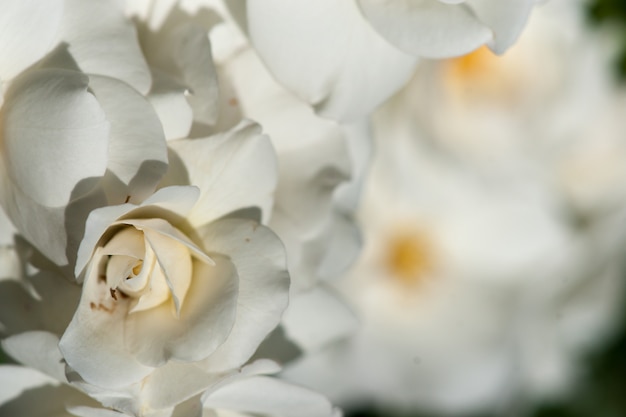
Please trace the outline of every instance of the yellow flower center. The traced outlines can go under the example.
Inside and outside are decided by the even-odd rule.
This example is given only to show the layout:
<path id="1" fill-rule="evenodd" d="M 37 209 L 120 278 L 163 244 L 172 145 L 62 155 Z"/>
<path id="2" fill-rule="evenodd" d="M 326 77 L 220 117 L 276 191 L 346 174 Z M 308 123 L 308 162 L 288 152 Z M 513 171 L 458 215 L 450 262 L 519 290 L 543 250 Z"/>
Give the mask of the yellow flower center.
<path id="1" fill-rule="evenodd" d="M 473 52 L 458 58 L 447 60 L 442 63 L 444 89 L 454 98 L 472 103 L 479 99 L 501 102 L 510 102 L 515 101 L 520 89 L 520 83 L 524 84 L 523 69 L 518 68 L 519 62 L 513 55 L 499 56 L 492 53 L 487 47 L 483 46 Z"/>
<path id="2" fill-rule="evenodd" d="M 427 274 L 431 272 L 434 266 L 433 251 L 428 239 L 423 234 L 417 233 L 396 235 L 389 241 L 386 263 L 387 268 L 394 278 L 406 285 L 413 286 L 417 285 L 424 279 Z"/>

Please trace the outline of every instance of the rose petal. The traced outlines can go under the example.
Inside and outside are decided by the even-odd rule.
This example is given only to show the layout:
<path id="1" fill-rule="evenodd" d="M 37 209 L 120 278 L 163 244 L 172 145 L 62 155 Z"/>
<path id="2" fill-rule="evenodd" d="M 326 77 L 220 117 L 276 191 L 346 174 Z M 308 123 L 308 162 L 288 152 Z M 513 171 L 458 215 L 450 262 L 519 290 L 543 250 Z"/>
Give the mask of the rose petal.
<path id="1" fill-rule="evenodd" d="M 59 383 L 52 378 L 33 369 L 15 365 L 0 365 L 0 404 L 4 404 L 19 396 L 23 392 L 27 390 L 45 385 Z M 10 414 L 0 414 L 8 416 Z"/>
<path id="2" fill-rule="evenodd" d="M 254 206 L 262 208 L 264 218 L 268 217 L 273 201 L 273 194 L 276 184 L 276 160 L 271 143 L 267 137 L 261 134 L 258 125 L 245 121 L 231 131 L 204 139 L 196 139 L 173 141 L 169 143 L 171 147 L 183 161 L 188 172 L 190 182 L 200 188 L 201 193 L 196 205 L 188 216 L 188 221 L 196 228 L 235 210 Z"/>
<path id="3" fill-rule="evenodd" d="M 66 381 L 64 360 L 58 347 L 59 340 L 58 337 L 49 332 L 41 331 L 28 331 L 23 333 L 9 337 L 2 341 L 2 347 L 7 354 L 17 361 L 31 368 L 33 368 L 48 375 L 58 381 Z"/>
<path id="4" fill-rule="evenodd" d="M 136 202 L 142 201 L 154 192 L 158 183 L 167 170 L 167 147 L 163 131 L 157 115 L 145 98 L 124 83 L 113 79 L 99 76 L 91 76 L 89 84 L 111 124 L 111 128 L 108 152 L 108 170 L 124 185 L 108 192 L 111 194 L 109 203 Z"/>
<path id="5" fill-rule="evenodd" d="M 63 0 L 54 0 L 42 2 L 37 0 L 5 0 L 2 5 L 2 12 L 0 16 L 0 54 L 3 58 L 0 62 L 0 79 L 6 80 L 14 77 L 43 56 L 53 47 L 56 41 L 63 10 Z"/>
<path id="6" fill-rule="evenodd" d="M 98 242 L 109 227 L 122 217 L 151 217 L 157 215 L 164 217 L 173 215 L 184 218 L 195 203 L 199 192 L 196 187 L 181 186 L 174 186 L 158 190 L 138 207 L 133 204 L 124 204 L 116 206 L 102 207 L 91 212 L 88 217 L 86 223 L 84 237 L 78 249 L 75 271 L 77 278 L 89 261 Z M 176 232 L 172 232 L 172 237 L 180 239 L 184 242 L 189 242 L 187 238 Z M 197 251 L 198 256 L 205 256 L 201 250 L 193 248 L 193 243 L 191 249 Z M 126 224 L 136 225 L 127 221 Z"/>
<path id="7" fill-rule="evenodd" d="M 195 22 L 191 16 L 186 16 L 179 10 L 175 9 L 169 14 L 168 18 L 156 32 L 140 26 L 140 35 L 142 48 L 151 67 L 155 68 L 177 79 L 189 88 L 188 101 L 193 110 L 194 120 L 208 124 L 213 124 L 217 121 L 218 87 L 217 73 L 213 62 L 210 43 L 208 37 L 208 27 L 204 27 Z M 182 14 L 184 21 L 180 22 Z"/>
<path id="8" fill-rule="evenodd" d="M 97 2 L 77 0 L 65 0 L 61 35 L 62 39 L 68 43 L 70 52 L 82 70 L 87 73 L 108 76 L 122 81 L 130 85 L 144 95 L 149 91 L 151 84 L 151 75 L 140 48 L 134 26 L 129 20 L 124 17 L 123 12 L 116 3 Z"/>
<path id="9" fill-rule="evenodd" d="M 83 293 L 78 307 L 74 317 L 60 340 L 59 347 L 68 365 L 76 371 L 86 382 L 107 388 L 121 387 L 138 381 L 150 373 L 153 369 L 139 363 L 134 355 L 127 349 L 127 341 L 128 337 L 125 320 L 128 314 L 128 301 L 122 299 L 114 300 L 110 293 L 110 289 L 106 283 L 101 281 L 98 276 L 98 265 L 90 264 L 83 286 Z M 97 249 L 94 255 L 96 259 L 100 256 L 101 249 Z"/>
<path id="10" fill-rule="evenodd" d="M 216 266 L 211 266 L 197 260 L 193 261 L 193 275 L 188 293 L 182 305 L 179 317 L 172 314 L 172 307 L 166 303 L 150 310 L 133 313 L 126 318 L 126 339 L 127 347 L 141 363 L 152 366 L 161 366 L 170 359 L 189 361 L 199 361 L 213 353 L 227 338 L 233 326 L 237 307 L 238 277 L 234 267 L 228 260 L 215 255 Z"/>
<path id="11" fill-rule="evenodd" d="M 7 93 L 1 121 L 2 128 L 3 154 L 10 177 L 25 194 L 41 205 L 52 207 L 62 206 L 90 189 L 89 180 L 103 176 L 107 166 L 107 149 L 109 145 L 109 124 L 101 107 L 93 95 L 87 92 L 88 78 L 83 74 L 61 70 L 40 70 L 31 72 L 17 79 Z"/>
<path id="12" fill-rule="evenodd" d="M 478 19 L 467 6 L 462 4 L 458 5 L 444 4 L 437 0 L 397 0 L 391 1 L 369 0 L 358 0 L 362 12 L 378 33 L 394 45 L 408 53 L 429 58 L 442 58 L 466 54 L 493 39 L 493 32 Z M 510 2 L 506 3 L 507 8 Z"/>
<path id="13" fill-rule="evenodd" d="M 81 273 L 90 260 L 99 241 L 107 229 L 119 218 L 136 207 L 134 204 L 122 204 L 122 205 L 103 207 L 92 211 L 89 215 L 86 222 L 84 235 L 77 252 L 77 257 L 74 272 L 78 280 L 82 282 Z"/>
<path id="14" fill-rule="evenodd" d="M 207 373 L 202 370 L 194 364 L 172 361 L 159 368 L 147 379 L 142 391 L 147 404 L 154 408 L 159 409 L 171 407 L 179 403 L 185 399 L 200 393 L 223 377 L 223 375 Z M 172 385 L 171 381 L 178 381 Z"/>
<path id="15" fill-rule="evenodd" d="M 216 350 L 206 362 L 207 369 L 215 371 L 227 370 L 240 366 L 249 359 L 263 339 L 277 326 L 288 301 L 289 278 L 286 268 L 285 250 L 277 236 L 269 229 L 253 221 L 236 219 L 224 219 L 208 225 L 199 231 L 209 251 L 228 255 L 236 267 L 240 282 L 236 322 L 226 342 Z"/>
<path id="16" fill-rule="evenodd" d="M 283 417 L 308 417 L 337 416 L 341 415 L 339 411 L 333 408 L 329 401 L 322 395 L 304 388 L 273 378 L 261 376 L 250 377 L 224 386 L 206 396 L 203 400 L 205 408 L 221 409 L 267 415 L 279 415 Z"/>
<path id="17" fill-rule="evenodd" d="M 314 1 L 302 0 L 270 0 L 262 2 L 246 2 L 248 29 L 253 45 L 272 74 L 284 85 L 306 101 L 315 105 L 323 116 L 344 120 L 357 118 L 371 111 L 405 83 L 413 71 L 415 59 L 391 46 L 375 32 L 362 17 L 354 1 L 318 0 Z"/>
<path id="18" fill-rule="evenodd" d="M 193 256 L 201 261 L 210 265 L 214 265 L 214 263 L 210 257 L 200 248 L 181 232 L 165 220 L 158 218 L 151 218 L 147 219 L 135 219 L 121 220 L 117 223 L 132 225 L 138 229 L 145 232 L 151 230 L 178 242 L 186 246 Z"/>
<path id="19" fill-rule="evenodd" d="M 83 406 L 67 406 L 67 411 L 71 413 L 71 415 L 78 417 L 129 417 L 128 414 L 123 414 L 117 411 L 100 408 L 91 407 Z"/>
<path id="20" fill-rule="evenodd" d="M 140 206 L 147 207 L 156 206 L 173 213 L 185 219 L 189 214 L 199 198 L 200 192 L 199 188 L 195 186 L 172 186 L 159 189 L 151 196 L 146 199 Z M 137 213 L 141 213 L 140 209 Z"/>
<path id="21" fill-rule="evenodd" d="M 158 70 L 153 70 L 153 87 L 148 95 L 148 99 L 155 110 L 163 126 L 164 133 L 167 140 L 183 138 L 188 136 L 193 120 L 193 111 L 189 104 L 185 95 L 186 88 L 175 81 L 170 77 Z"/>
<path id="22" fill-rule="evenodd" d="M 159 233 L 147 229 L 143 231 L 147 241 L 156 255 L 158 265 L 163 274 L 171 293 L 177 315 L 180 315 L 181 306 L 184 301 L 191 284 L 192 272 L 192 261 L 191 254 L 186 245 Z"/>
<path id="23" fill-rule="evenodd" d="M 466 2 L 472 9 L 478 18 L 492 29 L 495 34 L 494 39 L 489 42 L 489 46 L 495 53 L 500 54 L 510 47 L 517 39 L 520 33 L 525 25 L 533 5 L 536 3 L 536 0 L 511 0 L 504 2 L 497 0 L 467 0 Z"/>

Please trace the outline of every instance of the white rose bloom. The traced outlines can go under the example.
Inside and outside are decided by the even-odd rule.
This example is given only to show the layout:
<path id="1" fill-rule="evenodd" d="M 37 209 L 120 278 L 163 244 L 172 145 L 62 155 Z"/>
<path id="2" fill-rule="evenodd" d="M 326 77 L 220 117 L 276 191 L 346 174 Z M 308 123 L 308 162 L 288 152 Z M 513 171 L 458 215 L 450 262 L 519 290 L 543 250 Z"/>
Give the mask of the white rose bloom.
<path id="1" fill-rule="evenodd" d="M 404 84 L 413 70 L 416 57 L 440 58 L 464 54 L 486 43 L 497 53 L 501 53 L 513 43 L 522 29 L 535 0 L 467 0 L 455 1 L 433 0 L 395 0 L 391 1 L 369 0 L 327 0 L 313 1 L 272 0 L 261 2 L 247 2 L 241 7 L 231 6 L 231 11 L 246 31 L 265 64 L 279 81 L 302 98 L 314 105 L 322 116 L 346 120 L 352 120 L 370 112 Z"/>
<path id="2" fill-rule="evenodd" d="M 52 351 L 58 342 L 68 368 L 88 383 L 102 388 L 107 396 L 118 398 L 131 385 L 150 378 L 173 361 L 198 369 L 198 373 L 208 375 L 237 368 L 247 361 L 267 334 L 277 325 L 287 304 L 289 282 L 283 245 L 270 230 L 258 223 L 258 210 L 250 210 L 250 198 L 256 198 L 262 205 L 271 194 L 275 163 L 270 142 L 249 122 L 226 134 L 205 139 L 183 140 L 171 142 L 172 153 L 183 165 L 171 166 L 165 181 L 173 182 L 182 178 L 200 186 L 176 185 L 163 188 L 139 204 L 128 203 L 96 209 L 90 213 L 77 258 L 76 273 L 83 282 L 81 289 L 43 272 L 38 274 L 36 292 L 44 304 L 13 301 L 3 305 L 1 320 L 10 336 L 4 343 L 5 350 L 22 363 L 37 369 L 57 365 L 45 355 L 23 355 L 35 344 Z M 250 172 L 261 173 L 266 182 L 249 182 Z M 206 389 L 207 376 L 194 383 L 195 391 Z M 173 380 L 161 381 L 164 389 L 172 389 Z M 67 300 L 59 308 L 49 297 Z M 11 320 L 17 310 L 21 312 L 18 324 Z M 183 399 L 188 387 L 183 384 L 179 395 Z M 56 310 L 45 313 L 47 306 Z M 256 188 L 246 190 L 246 183 Z"/>
<path id="3" fill-rule="evenodd" d="M 624 94 L 611 83 L 604 44 L 584 30 L 575 4 L 553 2 L 537 12 L 520 42 L 499 62 L 480 51 L 462 59 L 425 63 L 407 89 L 383 107 L 374 120 L 378 150 L 360 214 L 367 246 L 358 265 L 338 286 L 363 319 L 363 331 L 343 345 L 303 360 L 284 372 L 286 378 L 311 384 L 342 403 L 363 398 L 396 407 L 417 407 L 434 412 L 507 411 L 536 399 L 552 399 L 567 392 L 585 372 L 579 360 L 605 339 L 616 323 L 623 290 L 622 251 L 626 241 L 624 193 L 624 121 L 619 115 Z M 563 174 L 571 165 L 585 181 L 573 181 Z"/>

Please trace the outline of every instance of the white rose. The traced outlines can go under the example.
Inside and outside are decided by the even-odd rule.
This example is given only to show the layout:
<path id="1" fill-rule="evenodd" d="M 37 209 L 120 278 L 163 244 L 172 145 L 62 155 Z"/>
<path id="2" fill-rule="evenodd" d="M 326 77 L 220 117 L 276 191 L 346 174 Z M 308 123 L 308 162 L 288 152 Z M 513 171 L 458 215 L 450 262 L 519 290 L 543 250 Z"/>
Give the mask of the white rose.
<path id="1" fill-rule="evenodd" d="M 61 340 L 60 346 L 69 365 L 88 382 L 103 386 L 118 386 L 137 381 L 169 360 L 195 361 L 206 360 L 210 369 L 229 369 L 239 366 L 247 360 L 267 333 L 276 326 L 287 303 L 288 281 L 282 243 L 257 220 L 217 219 L 236 210 L 251 208 L 255 195 L 260 206 L 270 196 L 273 160 L 271 145 L 252 124 L 243 126 L 223 137 L 180 141 L 172 145 L 186 165 L 182 167 L 171 166 L 169 176 L 187 175 L 199 187 L 164 187 L 139 205 L 129 204 L 101 208 L 92 212 L 87 220 L 84 239 L 79 249 L 76 267 L 77 276 L 85 268 L 82 298 L 75 316 Z M 263 177 L 261 182 L 249 181 L 249 172 Z"/>
<path id="2" fill-rule="evenodd" d="M 8 298 L 0 311 L 0 321 L 9 336 L 3 343 L 4 350 L 21 363 L 49 374 L 59 381 L 66 381 L 65 373 L 89 395 L 118 410 L 131 410 L 146 404 L 152 411 L 172 407 L 205 390 L 222 374 L 236 370 L 249 359 L 263 339 L 278 323 L 287 303 L 289 281 L 283 245 L 270 230 L 258 223 L 261 211 L 253 205 L 266 206 L 275 183 L 275 161 L 270 143 L 253 124 L 245 123 L 233 131 L 205 139 L 171 141 L 173 164 L 163 182 L 191 182 L 201 186 L 176 185 L 162 188 L 142 203 L 102 207 L 91 212 L 77 258 L 76 270 L 82 284 L 80 302 L 76 292 L 79 288 L 63 280 L 58 273 L 43 271 L 27 277 L 24 283 L 4 286 L 2 291 Z M 149 400 L 137 393 L 137 387 L 145 387 L 158 399 Z M 259 181 L 249 181 L 250 172 L 261 173 Z M 22 319 L 17 323 L 12 319 L 18 311 Z M 177 383 L 184 373 L 186 384 Z M 154 392 L 168 392 L 165 397 Z"/>

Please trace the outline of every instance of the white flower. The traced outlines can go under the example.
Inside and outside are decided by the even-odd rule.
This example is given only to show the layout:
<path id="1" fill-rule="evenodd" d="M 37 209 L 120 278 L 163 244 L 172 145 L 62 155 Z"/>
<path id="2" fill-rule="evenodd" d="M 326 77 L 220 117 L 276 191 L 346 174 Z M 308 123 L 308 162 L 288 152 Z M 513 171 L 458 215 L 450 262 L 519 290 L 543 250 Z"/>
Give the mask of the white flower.
<path id="1" fill-rule="evenodd" d="M 257 51 L 274 76 L 284 85 L 317 108 L 321 115 L 333 118 L 352 120 L 370 112 L 404 84 L 413 70 L 416 57 L 446 57 L 464 54 L 484 44 L 488 44 L 500 54 L 514 42 L 524 25 L 534 0 L 480 0 L 456 1 L 427 0 L 409 1 L 346 0 L 296 1 L 273 0 L 268 2 L 248 2 L 244 8 L 231 8 L 235 17 L 244 27 Z"/>
<path id="2" fill-rule="evenodd" d="M 623 204 L 611 194 L 622 193 L 624 181 L 619 173 L 626 156 L 623 152 L 623 121 L 612 117 L 620 100 L 607 85 L 607 60 L 597 59 L 602 43 L 581 42 L 581 31 L 572 3 L 552 3 L 532 21 L 519 46 L 532 57 L 525 68 L 515 47 L 500 61 L 492 61 L 482 50 L 460 60 L 425 63 L 408 89 L 387 103 L 374 118 L 378 149 L 360 214 L 366 245 L 361 261 L 338 286 L 352 302 L 365 325 L 361 333 L 342 346 L 301 360 L 285 372 L 286 378 L 308 383 L 342 402 L 370 397 L 387 405 L 450 412 L 480 411 L 537 399 L 553 399 L 573 386 L 582 372 L 580 360 L 612 330 L 623 292 L 621 252 L 626 235 Z M 608 166 L 612 175 L 596 176 L 584 199 L 572 198 L 556 174 L 573 150 L 597 147 L 612 154 L 617 169 Z M 330 368 L 344 376 L 338 380 L 322 371 Z M 580 158 L 589 157 L 589 167 L 597 156 L 575 151 Z M 525 70 L 538 77 L 526 83 Z M 601 107 L 589 109 L 589 96 Z"/>
<path id="3" fill-rule="evenodd" d="M 77 258 L 76 270 L 83 288 L 64 282 L 57 273 L 42 271 L 25 283 L 42 301 L 34 301 L 17 285 L 7 286 L 4 291 L 13 301 L 4 303 L 0 320 L 11 337 L 4 342 L 5 350 L 21 362 L 36 369 L 58 368 L 62 363 L 49 357 L 60 339 L 61 358 L 68 364 L 68 369 L 87 383 L 100 389 L 105 397 L 120 398 L 133 384 L 142 383 L 176 363 L 195 368 L 205 376 L 236 369 L 247 361 L 267 334 L 277 325 L 287 302 L 289 281 L 283 245 L 271 231 L 258 223 L 260 210 L 250 210 L 250 199 L 255 198 L 262 206 L 271 193 L 274 164 L 272 148 L 267 138 L 259 134 L 257 126 L 247 123 L 226 134 L 205 139 L 172 141 L 172 153 L 183 165 L 170 167 L 166 181 L 184 178 L 201 186 L 177 185 L 162 188 L 142 203 L 103 207 L 90 212 Z M 208 377 L 204 377 L 190 390 L 186 385 L 179 386 L 178 401 L 207 388 Z M 249 169 L 267 179 L 267 188 L 261 183 L 248 182 Z M 174 380 L 162 379 L 158 386 L 170 390 Z M 29 354 L 29 346 L 36 346 L 48 352 Z M 63 368 L 51 373 L 63 381 Z M 15 312 L 20 311 L 20 323 L 12 322 Z"/>
<path id="4" fill-rule="evenodd" d="M 74 318 L 60 341 L 60 347 L 68 364 L 88 382 L 105 387 L 119 387 L 139 380 L 170 360 L 193 362 L 206 360 L 205 369 L 230 369 L 240 366 L 250 357 L 264 337 L 278 322 L 287 301 L 288 277 L 285 268 L 281 243 L 273 234 L 253 220 L 227 219 L 186 226 L 185 219 L 192 218 L 191 208 L 195 204 L 195 210 L 208 211 L 199 200 L 198 189 L 170 187 L 162 189 L 139 206 L 127 205 L 102 208 L 92 212 L 87 222 L 85 238 L 79 251 L 77 271 L 88 264 L 80 303 Z"/>

